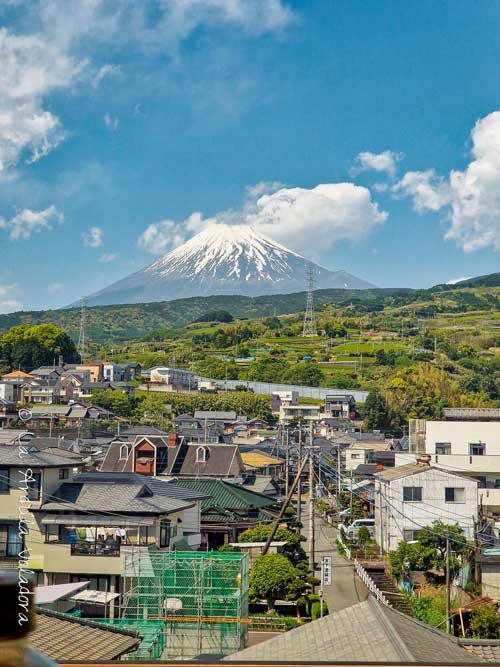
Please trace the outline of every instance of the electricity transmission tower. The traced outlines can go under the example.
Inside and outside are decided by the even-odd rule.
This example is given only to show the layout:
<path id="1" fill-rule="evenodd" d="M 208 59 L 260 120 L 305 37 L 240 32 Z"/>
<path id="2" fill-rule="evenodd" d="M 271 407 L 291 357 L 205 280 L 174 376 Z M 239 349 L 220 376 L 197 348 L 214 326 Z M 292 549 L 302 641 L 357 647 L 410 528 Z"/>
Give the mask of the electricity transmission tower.
<path id="1" fill-rule="evenodd" d="M 314 297 L 313 293 L 314 287 L 314 278 L 312 269 L 309 269 L 307 273 L 307 292 L 306 309 L 304 318 L 303 333 L 303 337 L 316 336 L 317 334 L 314 311 Z"/>
<path id="2" fill-rule="evenodd" d="M 82 363 L 84 358 L 87 354 L 86 343 L 85 327 L 86 313 L 86 299 L 82 298 L 80 302 L 80 328 L 77 349 Z"/>

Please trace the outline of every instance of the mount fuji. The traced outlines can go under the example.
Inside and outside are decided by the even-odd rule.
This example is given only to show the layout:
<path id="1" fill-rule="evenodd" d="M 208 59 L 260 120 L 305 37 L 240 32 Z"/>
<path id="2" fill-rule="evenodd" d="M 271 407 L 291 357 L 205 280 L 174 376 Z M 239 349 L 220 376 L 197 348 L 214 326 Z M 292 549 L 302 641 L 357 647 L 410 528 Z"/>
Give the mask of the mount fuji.
<path id="1" fill-rule="evenodd" d="M 145 268 L 87 297 L 88 305 L 106 305 L 165 301 L 196 296 L 223 295 L 240 295 L 253 296 L 304 291 L 308 272 L 312 270 L 315 288 L 340 288 L 361 289 L 375 286 L 342 270 L 332 271 L 318 265 L 258 232 L 250 226 L 240 225 L 213 224 L 180 246 L 161 257 Z"/>

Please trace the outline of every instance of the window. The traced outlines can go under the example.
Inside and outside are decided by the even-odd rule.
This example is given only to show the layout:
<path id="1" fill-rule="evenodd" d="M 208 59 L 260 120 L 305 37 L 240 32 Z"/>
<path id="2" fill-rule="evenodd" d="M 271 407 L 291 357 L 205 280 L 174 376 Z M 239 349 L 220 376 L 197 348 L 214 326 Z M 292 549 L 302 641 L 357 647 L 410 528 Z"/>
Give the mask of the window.
<path id="1" fill-rule="evenodd" d="M 171 534 L 171 527 L 169 523 L 164 523 L 162 522 L 160 526 L 160 548 L 164 548 L 170 546 Z"/>
<path id="2" fill-rule="evenodd" d="M 206 448 L 202 446 L 201 446 L 196 449 L 196 463 L 205 463 L 206 461 Z"/>
<path id="3" fill-rule="evenodd" d="M 478 442 L 480 443 L 469 443 L 469 452 L 471 456 L 481 456 L 486 454 L 486 444 L 484 443 Z"/>
<path id="4" fill-rule="evenodd" d="M 69 477 L 69 469 L 67 468 L 61 468 L 59 471 L 59 479 L 61 480 L 68 479 Z"/>
<path id="5" fill-rule="evenodd" d="M 450 455 L 451 453 L 451 443 L 447 442 L 436 442 L 435 445 L 435 451 L 436 455 Z"/>
<path id="6" fill-rule="evenodd" d="M 423 491 L 422 487 L 403 487 L 403 502 L 422 502 Z"/>
<path id="7" fill-rule="evenodd" d="M 17 524 L 4 524 L 0 526 L 0 556 L 11 558 L 19 557 L 19 555 L 24 549 L 23 539 L 19 534 L 19 528 Z"/>
<path id="8" fill-rule="evenodd" d="M 41 472 L 33 472 L 31 476 L 33 480 L 28 481 L 27 488 L 27 495 L 28 499 L 32 501 L 36 501 L 40 500 L 41 480 Z"/>
<path id="9" fill-rule="evenodd" d="M 351 454 L 351 459 L 358 459 L 360 458 L 360 454 Z"/>
<path id="10" fill-rule="evenodd" d="M 465 502 L 465 488 L 445 487 L 445 502 L 454 503 L 461 503 Z"/>
<path id="11" fill-rule="evenodd" d="M 121 445 L 120 450 L 120 460 L 127 459 L 129 454 L 129 450 L 127 445 Z"/>
<path id="12" fill-rule="evenodd" d="M 404 529 L 403 532 L 403 537 L 404 541 L 409 542 L 415 541 L 418 539 L 418 535 L 419 529 Z"/>
<path id="13" fill-rule="evenodd" d="M 10 468 L 0 468 L 0 494 L 8 494 L 10 487 Z"/>

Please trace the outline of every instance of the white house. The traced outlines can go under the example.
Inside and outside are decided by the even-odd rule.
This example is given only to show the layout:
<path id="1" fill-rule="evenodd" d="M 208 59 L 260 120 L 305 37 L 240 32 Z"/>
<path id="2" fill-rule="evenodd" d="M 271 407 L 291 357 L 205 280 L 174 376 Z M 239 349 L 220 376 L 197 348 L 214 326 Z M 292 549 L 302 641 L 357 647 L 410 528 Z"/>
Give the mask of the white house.
<path id="1" fill-rule="evenodd" d="M 415 540 L 418 532 L 422 527 L 429 526 L 436 520 L 449 524 L 459 523 L 469 541 L 473 539 L 478 513 L 478 482 L 471 478 L 428 465 L 424 460 L 388 469 L 375 475 L 375 537 L 384 552 L 394 550 L 401 541 Z"/>
<path id="2" fill-rule="evenodd" d="M 287 404 L 281 404 L 279 412 L 279 421 L 283 423 L 291 422 L 296 419 L 311 420 L 318 420 L 320 416 L 322 406 L 314 404 L 301 404 L 297 405 Z"/>
<path id="3" fill-rule="evenodd" d="M 154 367 L 147 371 L 143 372 L 143 376 L 148 377 L 151 383 L 162 384 L 166 385 L 173 390 L 189 390 L 198 388 L 195 374 L 191 371 L 183 369 L 168 367 Z"/>
<path id="4" fill-rule="evenodd" d="M 412 462 L 421 454 L 429 455 L 431 465 L 436 465 L 443 469 L 471 477 L 479 482 L 479 503 L 491 511 L 500 512 L 500 409 L 453 408 L 448 408 L 443 411 L 444 420 L 410 420 L 409 429 L 409 452 L 396 453 L 396 466 Z"/>

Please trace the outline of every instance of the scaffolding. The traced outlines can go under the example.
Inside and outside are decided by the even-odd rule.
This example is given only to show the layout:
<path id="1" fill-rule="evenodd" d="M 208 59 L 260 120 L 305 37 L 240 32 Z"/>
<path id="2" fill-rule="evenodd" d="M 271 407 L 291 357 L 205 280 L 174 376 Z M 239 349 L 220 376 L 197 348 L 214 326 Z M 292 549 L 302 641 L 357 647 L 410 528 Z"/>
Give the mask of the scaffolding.
<path id="1" fill-rule="evenodd" d="M 162 632 L 146 647 L 150 654 L 142 657 L 157 658 L 161 648 L 161 659 L 189 660 L 201 655 L 211 655 L 224 656 L 244 648 L 247 644 L 248 626 L 248 554 L 229 552 L 168 552 L 144 550 L 140 552 L 127 554 L 124 562 L 122 611 L 120 621 L 144 636 L 152 637 L 160 623 Z M 139 657 L 136 652 L 133 657 Z"/>

